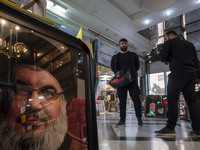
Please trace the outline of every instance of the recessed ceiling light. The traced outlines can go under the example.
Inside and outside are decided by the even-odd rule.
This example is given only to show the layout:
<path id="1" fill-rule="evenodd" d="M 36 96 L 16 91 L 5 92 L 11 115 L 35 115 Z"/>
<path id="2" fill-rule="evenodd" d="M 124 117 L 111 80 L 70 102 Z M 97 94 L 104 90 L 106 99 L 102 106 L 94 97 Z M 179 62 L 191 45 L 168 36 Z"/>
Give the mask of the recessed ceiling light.
<path id="1" fill-rule="evenodd" d="M 166 10 L 166 15 L 169 16 L 173 13 L 171 12 L 173 11 L 169 10 L 167 12 Z"/>
<path id="2" fill-rule="evenodd" d="M 150 22 L 150 20 L 146 19 L 144 22 L 144 24 L 149 24 Z"/>

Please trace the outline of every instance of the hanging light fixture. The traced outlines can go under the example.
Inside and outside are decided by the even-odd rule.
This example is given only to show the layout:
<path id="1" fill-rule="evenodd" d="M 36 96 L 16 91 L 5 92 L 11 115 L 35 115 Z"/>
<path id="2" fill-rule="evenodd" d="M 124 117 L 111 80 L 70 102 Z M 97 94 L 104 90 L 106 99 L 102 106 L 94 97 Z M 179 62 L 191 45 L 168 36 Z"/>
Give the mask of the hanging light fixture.
<path id="1" fill-rule="evenodd" d="M 30 50 L 29 49 L 25 44 L 21 42 L 17 42 L 16 44 L 15 42 L 14 49 L 15 54 L 16 52 L 17 57 L 19 57 L 24 56 L 22 57 L 27 56 L 30 54 Z"/>

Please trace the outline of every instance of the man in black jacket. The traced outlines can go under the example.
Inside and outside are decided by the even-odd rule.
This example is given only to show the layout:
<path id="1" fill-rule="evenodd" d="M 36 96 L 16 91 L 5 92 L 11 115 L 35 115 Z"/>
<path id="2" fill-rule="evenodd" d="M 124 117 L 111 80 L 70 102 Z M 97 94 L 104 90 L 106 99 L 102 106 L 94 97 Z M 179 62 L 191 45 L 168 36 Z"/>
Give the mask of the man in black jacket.
<path id="1" fill-rule="evenodd" d="M 176 123 L 178 118 L 178 101 L 181 90 L 187 103 L 189 108 L 190 116 L 192 121 L 192 125 L 193 131 L 190 132 L 191 135 L 199 136 L 200 138 L 200 116 L 199 118 L 200 110 L 200 105 L 198 101 L 195 97 L 195 85 L 196 81 L 199 81 L 196 79 L 200 79 L 200 77 L 198 73 L 198 66 L 199 62 L 197 57 L 197 53 L 195 48 L 193 44 L 187 41 L 183 40 L 180 39 L 175 31 L 168 31 L 165 36 L 166 42 L 165 42 L 161 51 L 160 54 L 161 61 L 166 63 L 167 65 L 169 62 L 169 67 L 171 72 L 169 76 L 168 87 L 167 86 L 168 100 L 168 119 L 166 127 L 160 130 L 154 132 L 158 135 L 174 136 L 176 135 L 175 130 Z"/>
<path id="2" fill-rule="evenodd" d="M 112 57 L 111 64 L 111 68 L 114 73 L 115 73 L 118 71 L 126 71 L 129 67 L 130 69 L 132 74 L 133 80 L 134 81 L 125 86 L 117 89 L 118 97 L 119 95 L 120 105 L 120 119 L 116 126 L 117 127 L 125 126 L 126 110 L 127 91 L 128 89 L 130 94 L 130 95 L 134 103 L 135 110 L 137 119 L 138 119 L 138 125 L 142 125 L 143 123 L 141 117 L 141 103 L 139 95 L 140 95 L 140 89 L 139 91 L 137 76 L 138 78 L 137 71 L 139 70 L 139 66 L 140 66 L 138 57 L 136 54 L 136 53 L 128 51 L 127 49 L 128 45 L 128 41 L 125 39 L 121 39 L 119 42 L 119 44 L 121 51 L 116 54 Z"/>

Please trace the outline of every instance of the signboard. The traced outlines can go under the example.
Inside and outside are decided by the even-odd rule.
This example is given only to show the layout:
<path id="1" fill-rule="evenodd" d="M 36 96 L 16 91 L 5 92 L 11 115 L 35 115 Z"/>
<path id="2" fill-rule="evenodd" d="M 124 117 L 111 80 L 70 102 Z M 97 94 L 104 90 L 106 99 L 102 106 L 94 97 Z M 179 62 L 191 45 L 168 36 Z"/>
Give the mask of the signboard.
<path id="1" fill-rule="evenodd" d="M 117 52 L 115 50 L 109 47 L 102 44 L 98 44 L 97 59 L 98 64 L 100 64 L 107 67 L 110 67 L 111 60 L 112 56 Z"/>

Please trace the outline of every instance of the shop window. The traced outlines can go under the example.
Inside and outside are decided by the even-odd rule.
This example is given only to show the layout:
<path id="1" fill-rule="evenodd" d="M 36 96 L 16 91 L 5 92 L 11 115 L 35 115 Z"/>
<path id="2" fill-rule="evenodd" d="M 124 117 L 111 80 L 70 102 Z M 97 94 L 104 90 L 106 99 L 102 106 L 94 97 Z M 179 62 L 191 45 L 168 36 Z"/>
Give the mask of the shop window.
<path id="1" fill-rule="evenodd" d="M 165 86 L 164 77 L 164 73 L 162 72 L 163 73 L 158 73 L 150 74 L 149 77 L 149 95 L 165 95 Z"/>

